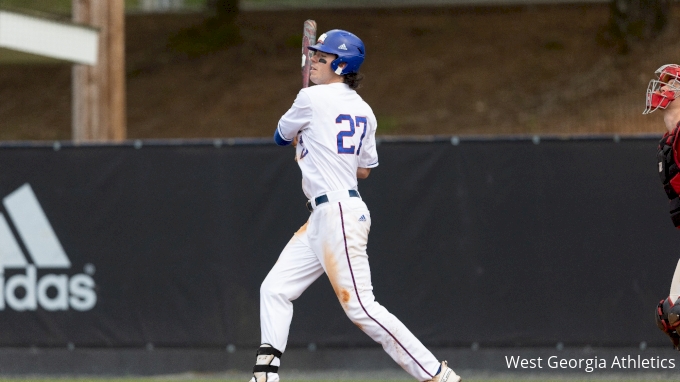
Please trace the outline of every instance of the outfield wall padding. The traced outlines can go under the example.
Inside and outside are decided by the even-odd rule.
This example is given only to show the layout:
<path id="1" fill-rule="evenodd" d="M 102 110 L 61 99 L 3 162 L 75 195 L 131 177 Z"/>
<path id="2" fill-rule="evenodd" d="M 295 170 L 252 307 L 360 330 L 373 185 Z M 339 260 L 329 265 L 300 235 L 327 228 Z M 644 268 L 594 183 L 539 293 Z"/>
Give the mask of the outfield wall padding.
<path id="1" fill-rule="evenodd" d="M 378 147 L 380 164 L 358 188 L 371 211 L 372 225 L 368 247 L 375 296 L 428 346 L 551 346 L 555 344 L 607 346 L 667 345 L 667 340 L 654 325 L 653 307 L 666 294 L 679 256 L 680 233 L 670 223 L 667 200 L 657 177 L 656 139 L 447 140 L 382 142 Z M 17 261 L 11 245 L 13 237 L 27 265 L 4 265 L 0 319 L 0 346 L 79 347 L 192 347 L 257 346 L 259 342 L 259 286 L 288 240 L 309 216 L 292 150 L 269 144 L 139 144 L 112 145 L 8 146 L 0 148 L 0 209 L 7 228 L 0 227 L 0 256 Z M 296 302 L 288 346 L 351 347 L 375 344 L 347 319 L 324 274 Z M 23 204 L 41 208 L 70 263 L 64 268 L 43 265 L 54 249 L 38 225 L 21 226 L 16 210 L 9 211 L 8 200 L 19 191 L 36 198 Z M 25 213 L 33 218 L 35 208 Z"/>

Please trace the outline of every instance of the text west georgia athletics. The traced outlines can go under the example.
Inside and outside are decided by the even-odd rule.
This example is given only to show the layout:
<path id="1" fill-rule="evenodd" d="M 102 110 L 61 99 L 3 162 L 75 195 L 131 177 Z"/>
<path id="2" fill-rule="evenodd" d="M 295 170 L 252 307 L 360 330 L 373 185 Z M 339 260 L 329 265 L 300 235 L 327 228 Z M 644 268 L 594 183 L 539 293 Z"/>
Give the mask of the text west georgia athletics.
<path id="1" fill-rule="evenodd" d="M 582 369 L 586 372 L 592 372 L 598 369 L 622 369 L 675 369 L 675 359 L 660 358 L 660 356 L 645 358 L 639 355 L 635 356 L 627 356 L 613 357 L 612 361 L 595 356 L 592 358 L 561 358 L 557 356 L 551 356 L 547 358 L 526 358 L 518 356 L 505 356 L 508 369 Z"/>

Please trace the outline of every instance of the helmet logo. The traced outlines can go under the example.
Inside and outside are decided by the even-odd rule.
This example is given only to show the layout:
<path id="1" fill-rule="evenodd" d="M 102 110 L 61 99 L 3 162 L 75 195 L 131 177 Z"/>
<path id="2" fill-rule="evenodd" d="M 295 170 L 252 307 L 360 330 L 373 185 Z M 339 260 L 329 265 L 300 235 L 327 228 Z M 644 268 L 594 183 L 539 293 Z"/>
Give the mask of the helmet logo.
<path id="1" fill-rule="evenodd" d="M 327 34 L 326 33 L 322 33 L 324 34 L 320 35 L 317 41 L 317 43 L 321 43 L 323 44 L 327 36 Z"/>
<path id="2" fill-rule="evenodd" d="M 338 47 L 338 49 L 343 50 L 347 50 L 347 48 L 345 44 L 344 43 Z"/>

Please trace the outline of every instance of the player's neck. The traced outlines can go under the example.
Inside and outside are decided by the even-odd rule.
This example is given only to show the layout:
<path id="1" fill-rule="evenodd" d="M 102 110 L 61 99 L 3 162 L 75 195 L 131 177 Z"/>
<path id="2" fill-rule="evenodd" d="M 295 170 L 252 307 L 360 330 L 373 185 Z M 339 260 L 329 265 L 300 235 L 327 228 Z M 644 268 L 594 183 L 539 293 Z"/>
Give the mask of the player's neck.
<path id="1" fill-rule="evenodd" d="M 671 110 L 667 110 L 664 114 L 664 122 L 669 132 L 672 132 L 675 128 L 680 122 L 680 108 L 675 108 Z"/>
<path id="2" fill-rule="evenodd" d="M 340 83 L 344 82 L 344 77 L 340 75 L 333 73 L 333 75 L 328 78 L 323 84 L 327 84 L 325 85 L 336 83 Z"/>

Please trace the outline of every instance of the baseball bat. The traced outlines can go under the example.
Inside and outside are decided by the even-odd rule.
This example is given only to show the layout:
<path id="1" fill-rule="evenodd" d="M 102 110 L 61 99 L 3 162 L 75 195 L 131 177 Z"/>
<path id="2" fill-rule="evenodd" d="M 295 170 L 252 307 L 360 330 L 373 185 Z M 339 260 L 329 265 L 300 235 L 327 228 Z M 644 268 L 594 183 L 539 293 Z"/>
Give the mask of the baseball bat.
<path id="1" fill-rule="evenodd" d="M 317 26 L 315 20 L 305 20 L 303 29 L 302 48 L 302 87 L 305 88 L 309 86 L 309 79 L 311 63 L 311 56 L 314 52 L 309 51 L 308 47 L 315 43 L 316 37 L 316 32 Z"/>

